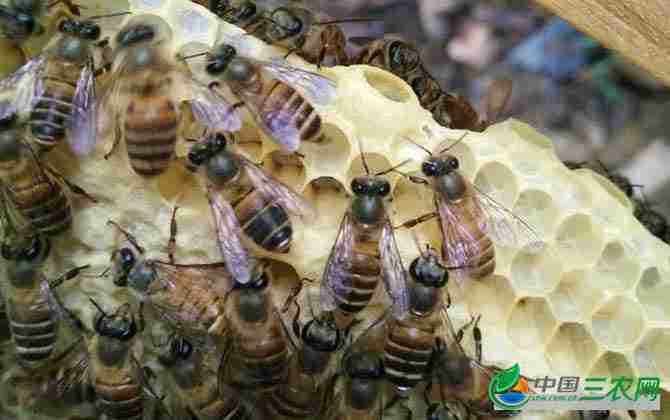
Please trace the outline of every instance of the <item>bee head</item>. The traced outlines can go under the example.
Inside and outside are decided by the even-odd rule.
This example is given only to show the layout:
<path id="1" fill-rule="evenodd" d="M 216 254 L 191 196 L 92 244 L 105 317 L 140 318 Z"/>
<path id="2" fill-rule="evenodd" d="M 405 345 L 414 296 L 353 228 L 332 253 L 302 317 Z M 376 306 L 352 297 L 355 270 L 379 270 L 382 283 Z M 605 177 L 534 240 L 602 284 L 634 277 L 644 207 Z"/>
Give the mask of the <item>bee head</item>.
<path id="1" fill-rule="evenodd" d="M 384 367 L 382 361 L 379 356 L 371 352 L 357 352 L 350 355 L 346 360 L 345 364 L 346 370 L 351 377 L 355 379 L 379 379 L 383 377 L 384 373 Z"/>
<path id="2" fill-rule="evenodd" d="M 354 178 L 351 183 L 351 188 L 354 194 L 357 195 L 377 196 L 384 197 L 390 193 L 390 183 L 385 178 L 371 175 L 367 175 Z"/>
<path id="3" fill-rule="evenodd" d="M 50 241 L 47 237 L 39 234 L 35 234 L 24 238 L 7 238 L 0 247 L 0 251 L 4 259 L 9 260 L 20 260 L 39 263 L 45 261 L 49 254 L 51 246 Z"/>
<path id="4" fill-rule="evenodd" d="M 98 307 L 98 312 L 95 316 L 94 322 L 94 326 L 96 333 L 103 337 L 111 338 L 125 342 L 130 340 L 137 334 L 137 325 L 134 317 L 130 311 L 130 306 L 126 304 L 120 307 L 115 313 L 111 315 L 107 314 Z"/>
<path id="5" fill-rule="evenodd" d="M 316 350 L 324 352 L 332 352 L 337 350 L 340 346 L 343 340 L 343 338 L 340 330 L 331 322 L 316 318 L 311 320 L 302 328 L 301 337 L 305 344 Z"/>
<path id="6" fill-rule="evenodd" d="M 304 27 L 303 20 L 298 16 L 289 8 L 278 8 L 271 14 L 270 19 L 271 21 L 270 26 L 267 31 L 267 35 L 274 40 L 278 40 L 297 35 L 302 31 Z"/>
<path id="7" fill-rule="evenodd" d="M 86 21 L 81 21 L 69 18 L 64 18 L 59 24 L 58 28 L 60 32 L 78 37 L 87 40 L 97 40 L 101 33 L 100 26 L 95 22 L 90 20 Z"/>
<path id="8" fill-rule="evenodd" d="M 172 366 L 181 360 L 183 361 L 188 360 L 193 352 L 193 346 L 190 341 L 182 337 L 170 340 L 169 350 L 159 355 L 159 362 L 165 366 Z"/>
<path id="9" fill-rule="evenodd" d="M 253 18 L 259 14 L 259 10 L 255 2 L 251 1 L 245 1 L 237 7 L 234 11 L 232 18 L 233 22 L 244 22 L 249 20 Z"/>
<path id="10" fill-rule="evenodd" d="M 136 264 L 130 271 L 127 277 L 127 282 L 129 287 L 140 292 L 145 292 L 157 277 L 157 273 L 154 264 L 150 261 L 143 261 Z"/>
<path id="11" fill-rule="evenodd" d="M 230 66 L 233 59 L 237 57 L 237 50 L 231 45 L 223 43 L 217 46 L 210 54 L 205 68 L 207 73 L 213 76 L 218 76 L 225 72 Z"/>
<path id="12" fill-rule="evenodd" d="M 116 286 L 123 287 L 127 286 L 128 282 L 128 275 L 135 265 L 137 260 L 134 252 L 129 247 L 124 247 L 114 252 L 112 256 L 112 261 L 114 272 L 113 281 Z"/>
<path id="13" fill-rule="evenodd" d="M 390 65 L 392 72 L 403 74 L 413 69 L 419 65 L 420 59 L 418 51 L 413 47 L 411 45 L 401 41 L 392 41 L 389 47 L 389 55 Z"/>
<path id="14" fill-rule="evenodd" d="M 427 255 L 422 255 L 413 260 L 410 266 L 410 275 L 419 283 L 427 287 L 440 288 L 444 287 L 448 283 L 449 277 L 448 271 L 439 261 L 436 255 L 432 252 Z"/>
<path id="15" fill-rule="evenodd" d="M 139 44 L 139 43 L 153 41 L 156 37 L 157 33 L 156 29 L 153 25 L 145 23 L 138 23 L 133 25 L 129 25 L 121 29 L 117 34 L 115 40 L 117 45 L 121 47 L 130 47 Z"/>
<path id="16" fill-rule="evenodd" d="M 459 169 L 459 161 L 454 155 L 444 155 L 438 157 L 432 156 L 427 158 L 422 164 L 422 172 L 429 177 L 439 177 Z"/>
<path id="17" fill-rule="evenodd" d="M 227 140 L 224 134 L 220 133 L 210 133 L 204 141 L 199 142 L 193 145 L 189 151 L 188 156 L 189 168 L 195 169 L 211 159 L 214 156 L 225 149 L 227 145 Z"/>

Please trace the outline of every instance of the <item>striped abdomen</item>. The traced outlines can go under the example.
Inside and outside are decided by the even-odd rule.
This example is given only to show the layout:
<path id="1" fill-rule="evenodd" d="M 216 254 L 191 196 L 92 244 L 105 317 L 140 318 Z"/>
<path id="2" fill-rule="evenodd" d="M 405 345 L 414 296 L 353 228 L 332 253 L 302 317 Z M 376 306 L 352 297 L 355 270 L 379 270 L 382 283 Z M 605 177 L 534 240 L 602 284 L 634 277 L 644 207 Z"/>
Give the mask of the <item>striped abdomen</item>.
<path id="1" fill-rule="evenodd" d="M 292 224 L 284 208 L 277 204 L 268 201 L 258 190 L 251 188 L 244 193 L 236 200 L 232 204 L 240 225 L 245 234 L 261 247 L 270 252 L 287 253 L 290 249 L 292 237 Z"/>
<path id="2" fill-rule="evenodd" d="M 28 157 L 24 157 L 23 162 L 10 172 L 8 183 L 8 196 L 20 214 L 30 221 L 33 227 L 42 233 L 53 236 L 63 232 L 71 227 L 72 220 L 71 207 L 67 196 L 60 183 L 51 178 L 39 167 L 38 163 Z"/>
<path id="3" fill-rule="evenodd" d="M 322 124 L 320 117 L 309 102 L 305 100 L 301 94 L 290 86 L 280 81 L 274 81 L 269 83 L 269 88 L 263 94 L 263 99 L 259 102 L 258 111 L 263 123 L 269 130 L 270 135 L 284 131 L 298 131 L 301 141 L 320 141 Z"/>
<path id="4" fill-rule="evenodd" d="M 109 420 L 137 420 L 142 419 L 144 402 L 143 397 L 143 389 L 141 384 L 131 378 L 119 383 L 106 382 L 103 378 L 98 377 L 95 382 L 94 386 L 96 395 L 96 405 L 100 413 L 106 415 Z"/>
<path id="5" fill-rule="evenodd" d="M 340 311 L 351 314 L 357 313 L 366 307 L 372 298 L 380 278 L 381 269 L 381 265 L 378 240 L 374 240 L 366 239 L 354 233 L 352 257 L 350 273 L 349 277 L 342 283 L 344 289 L 342 293 L 335 296 Z"/>
<path id="6" fill-rule="evenodd" d="M 125 118 L 125 139 L 130 163 L 134 171 L 141 176 L 156 176 L 166 170 L 174 153 L 177 138 L 178 116 L 174 103 L 167 96 L 161 95 L 154 96 L 138 95 L 132 97 L 128 106 Z"/>
<path id="7" fill-rule="evenodd" d="M 57 319 L 50 307 L 47 298 L 38 291 L 31 290 L 32 298 L 22 299 L 18 301 L 12 298 L 9 299 L 9 313 L 10 327 L 17 355 L 22 361 L 34 363 L 47 360 L 53 351 L 57 338 Z"/>
<path id="8" fill-rule="evenodd" d="M 291 359 L 290 365 L 282 379 L 281 386 L 275 388 L 267 397 L 267 410 L 271 418 L 278 419 L 304 419 L 314 414 L 320 408 L 323 398 L 323 393 L 324 387 L 319 386 L 316 374 L 305 372 L 300 365 L 301 363 L 299 354 L 294 354 Z"/>
<path id="9" fill-rule="evenodd" d="M 207 386 L 195 388 L 188 392 L 192 397 L 190 404 L 191 409 L 199 420 L 245 420 L 250 418 L 249 413 L 247 413 L 236 392 L 231 388 L 218 389 L 216 382 L 211 386 Z"/>
<path id="10" fill-rule="evenodd" d="M 74 94 L 76 87 L 76 81 L 70 81 L 58 76 L 48 76 L 44 78 L 44 91 L 42 95 L 38 100 L 31 113 L 29 123 L 32 133 L 36 140 L 44 149 L 49 150 L 62 141 L 65 137 L 66 126 L 70 123 L 73 107 L 72 103 Z"/>
<path id="11" fill-rule="evenodd" d="M 412 388 L 423 380 L 430 361 L 435 335 L 435 330 L 431 325 L 423 328 L 415 323 L 411 324 L 401 320 L 395 320 L 387 335 L 384 350 L 384 363 L 385 373 L 389 381 L 395 385 L 399 390 L 404 391 Z"/>
<path id="12" fill-rule="evenodd" d="M 265 328 L 265 331 L 247 331 L 245 335 L 238 338 L 237 355 L 238 360 L 242 363 L 249 374 L 251 382 L 258 387 L 265 388 L 271 388 L 277 385 L 281 382 L 282 372 L 285 366 L 288 354 L 288 348 L 278 319 L 276 319 Z"/>

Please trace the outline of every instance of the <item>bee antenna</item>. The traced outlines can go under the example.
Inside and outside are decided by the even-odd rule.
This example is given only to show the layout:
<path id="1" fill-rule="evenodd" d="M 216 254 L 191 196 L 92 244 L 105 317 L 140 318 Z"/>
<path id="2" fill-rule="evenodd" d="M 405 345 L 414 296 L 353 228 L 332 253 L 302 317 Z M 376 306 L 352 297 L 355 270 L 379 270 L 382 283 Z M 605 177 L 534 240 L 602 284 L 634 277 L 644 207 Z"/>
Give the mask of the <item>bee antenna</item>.
<path id="1" fill-rule="evenodd" d="M 606 174 L 606 175 L 610 176 L 611 174 L 609 170 L 605 164 L 599 159 L 596 159 L 596 161 Z"/>
<path id="2" fill-rule="evenodd" d="M 89 297 L 88 298 L 89 300 L 104 317 L 108 317 L 109 316 L 102 308 L 93 298 Z"/>
<path id="3" fill-rule="evenodd" d="M 467 132 L 463 134 L 457 141 L 443 149 L 439 152 L 441 154 L 449 150 L 461 142 L 469 133 L 470 132 Z"/>
<path id="4" fill-rule="evenodd" d="M 412 161 L 412 159 L 406 159 L 406 160 L 390 168 L 380 172 L 379 172 L 373 175 L 378 176 L 380 176 L 385 175 L 391 172 L 395 171 L 399 168 Z"/>
<path id="5" fill-rule="evenodd" d="M 315 26 L 344 23 L 355 22 L 383 22 L 383 19 L 375 18 L 346 18 L 344 19 L 340 19 L 327 21 L 319 22 L 312 24 Z"/>
<path id="6" fill-rule="evenodd" d="M 370 169 L 368 165 L 367 161 L 365 157 L 365 153 L 363 151 L 363 147 L 361 142 L 359 138 L 358 142 L 359 146 L 359 149 L 361 153 L 361 161 L 364 169 L 367 175 L 370 175 Z"/>
<path id="7" fill-rule="evenodd" d="M 93 16 L 86 18 L 89 20 L 94 20 L 121 16 L 130 14 L 133 12 L 127 11 L 123 12 L 117 12 L 108 14 L 98 15 Z"/>
<path id="8" fill-rule="evenodd" d="M 425 152 L 430 156 L 432 156 L 432 152 L 429 149 L 422 145 L 417 143 L 412 140 L 408 138 L 404 138 L 404 140 L 414 145 L 419 148 Z"/>
<path id="9" fill-rule="evenodd" d="M 181 61 L 186 61 L 186 60 L 202 56 L 209 54 L 209 52 L 207 51 L 205 52 L 195 53 L 190 55 L 184 56 L 182 56 L 178 59 Z"/>

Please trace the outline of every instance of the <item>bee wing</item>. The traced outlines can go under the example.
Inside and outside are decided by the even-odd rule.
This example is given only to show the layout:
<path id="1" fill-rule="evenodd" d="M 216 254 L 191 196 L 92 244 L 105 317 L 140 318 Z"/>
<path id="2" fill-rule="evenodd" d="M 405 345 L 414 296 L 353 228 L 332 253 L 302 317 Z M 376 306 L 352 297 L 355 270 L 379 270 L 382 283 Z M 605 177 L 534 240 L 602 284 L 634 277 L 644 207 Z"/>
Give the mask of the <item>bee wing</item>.
<path id="1" fill-rule="evenodd" d="M 209 289 L 213 290 L 220 296 L 224 296 L 233 288 L 233 283 L 225 263 L 199 264 L 194 264 L 184 265 L 168 263 L 160 261 L 154 261 L 156 270 L 157 270 L 162 281 L 169 283 L 172 289 L 178 287 L 173 280 L 177 276 L 182 276 L 188 279 L 189 284 L 198 285 L 202 285 L 204 289 Z"/>
<path id="2" fill-rule="evenodd" d="M 250 281 L 253 269 L 256 266 L 255 261 L 244 247 L 241 241 L 242 231 L 233 208 L 226 200 L 221 198 L 218 194 L 215 195 L 208 192 L 208 198 L 215 224 L 217 235 L 217 244 L 231 276 L 237 281 L 241 283 L 247 283 Z"/>
<path id="3" fill-rule="evenodd" d="M 409 309 L 409 294 L 407 284 L 406 273 L 399 252 L 390 220 L 388 218 L 383 229 L 379 245 L 381 259 L 382 277 L 387 294 L 390 296 L 392 303 L 392 312 L 394 317 L 401 319 L 406 315 Z"/>
<path id="4" fill-rule="evenodd" d="M 202 125 L 216 131 L 235 132 L 240 130 L 242 126 L 241 119 L 235 110 L 222 95 L 200 82 L 180 73 L 174 74 L 182 85 L 187 87 L 193 97 L 190 101 L 191 110 L 195 119 Z"/>
<path id="5" fill-rule="evenodd" d="M 69 367 L 63 370 L 63 374 L 56 384 L 56 395 L 63 396 L 67 394 L 70 389 L 88 381 L 90 371 L 89 370 L 90 362 L 88 352 L 83 347 L 77 351 L 76 357 L 73 361 L 69 363 Z M 84 345 L 82 341 L 80 345 Z"/>
<path id="6" fill-rule="evenodd" d="M 487 123 L 491 124 L 496 122 L 507 105 L 511 96 L 513 83 L 511 79 L 502 77 L 494 80 L 489 87 L 486 97 L 486 115 Z"/>
<path id="7" fill-rule="evenodd" d="M 486 221 L 484 222 L 483 229 L 493 241 L 499 243 L 503 246 L 524 248 L 534 253 L 540 253 L 544 248 L 544 243 L 537 233 L 527 222 L 490 196 L 474 185 L 472 185 L 474 192 L 473 199 L 484 216 L 482 220 Z"/>
<path id="8" fill-rule="evenodd" d="M 443 258 L 445 258 L 450 266 L 457 267 L 464 267 L 461 269 L 454 269 L 453 272 L 457 277 L 464 277 L 467 273 L 467 267 L 472 265 L 483 251 L 479 242 L 468 227 L 473 223 L 472 218 L 478 223 L 483 219 L 478 206 L 474 205 L 469 208 L 459 205 L 449 205 L 444 197 L 436 198 L 438 211 L 440 216 L 439 220 L 443 238 Z M 480 222 L 479 226 L 480 228 L 484 225 Z"/>
<path id="9" fill-rule="evenodd" d="M 238 157 L 243 165 L 250 180 L 256 189 L 271 202 L 274 200 L 285 209 L 291 213 L 300 217 L 306 222 L 313 221 L 316 219 L 316 211 L 312 205 L 293 189 L 268 175 L 254 163 L 243 157 L 238 155 Z"/>
<path id="10" fill-rule="evenodd" d="M 285 61 L 281 59 L 275 59 L 271 61 L 262 61 L 258 62 L 263 66 L 263 69 L 277 79 L 291 86 L 300 90 L 310 102 L 320 105 L 326 105 L 332 101 L 336 95 L 337 86 L 334 81 L 318 74 L 287 65 Z"/>
<path id="11" fill-rule="evenodd" d="M 115 57 L 113 69 L 105 91 L 97 102 L 97 128 L 100 133 L 107 133 L 116 128 L 119 121 L 117 117 L 118 113 L 124 111 L 127 106 L 129 97 L 121 94 L 122 89 L 125 83 L 130 54 L 123 54 Z"/>
<path id="12" fill-rule="evenodd" d="M 343 287 L 343 283 L 349 275 L 353 248 L 353 232 L 352 219 L 349 211 L 347 211 L 342 219 L 336 240 L 332 248 L 325 267 L 320 291 L 321 299 L 321 306 L 324 311 L 332 311 L 336 309 L 337 305 L 335 296 L 345 294 L 347 289 Z"/>
<path id="13" fill-rule="evenodd" d="M 73 98 L 72 119 L 67 130 L 67 140 L 73 152 L 78 156 L 88 156 L 93 150 L 95 146 L 97 135 L 97 120 L 95 115 L 96 107 L 95 75 L 93 68 L 93 62 L 89 61 L 82 71 L 78 80 Z"/>
<path id="14" fill-rule="evenodd" d="M 0 91 L 13 90 L 17 91 L 14 99 L 15 105 L 14 112 L 20 112 L 31 109 L 38 98 L 43 94 L 44 88 L 42 77 L 45 70 L 47 61 L 46 56 L 42 54 L 30 60 L 16 71 L 8 76 L 0 80 Z"/>

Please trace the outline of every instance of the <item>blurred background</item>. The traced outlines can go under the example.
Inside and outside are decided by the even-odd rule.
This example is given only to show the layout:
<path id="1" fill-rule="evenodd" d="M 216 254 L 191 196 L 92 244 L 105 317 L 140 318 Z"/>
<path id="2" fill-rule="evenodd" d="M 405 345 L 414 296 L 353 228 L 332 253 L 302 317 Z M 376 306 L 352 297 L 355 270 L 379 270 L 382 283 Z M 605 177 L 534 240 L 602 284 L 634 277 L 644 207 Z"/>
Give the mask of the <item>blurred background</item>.
<path id="1" fill-rule="evenodd" d="M 371 17 L 383 19 L 385 34 L 402 38 L 419 45 L 425 65 L 445 90 L 463 95 L 483 112 L 482 101 L 491 80 L 503 76 L 509 76 L 513 82 L 513 95 L 502 117 L 514 117 L 527 122 L 553 139 L 560 158 L 571 161 L 602 161 L 611 172 L 628 176 L 633 184 L 644 184 L 644 194 L 658 212 L 670 216 L 670 176 L 670 118 L 664 118 L 670 109 L 670 91 L 642 70 L 610 51 L 531 1 L 523 0 L 316 0 L 323 11 L 337 17 Z M 375 24 L 349 23 L 346 29 L 349 36 L 365 36 Z"/>

